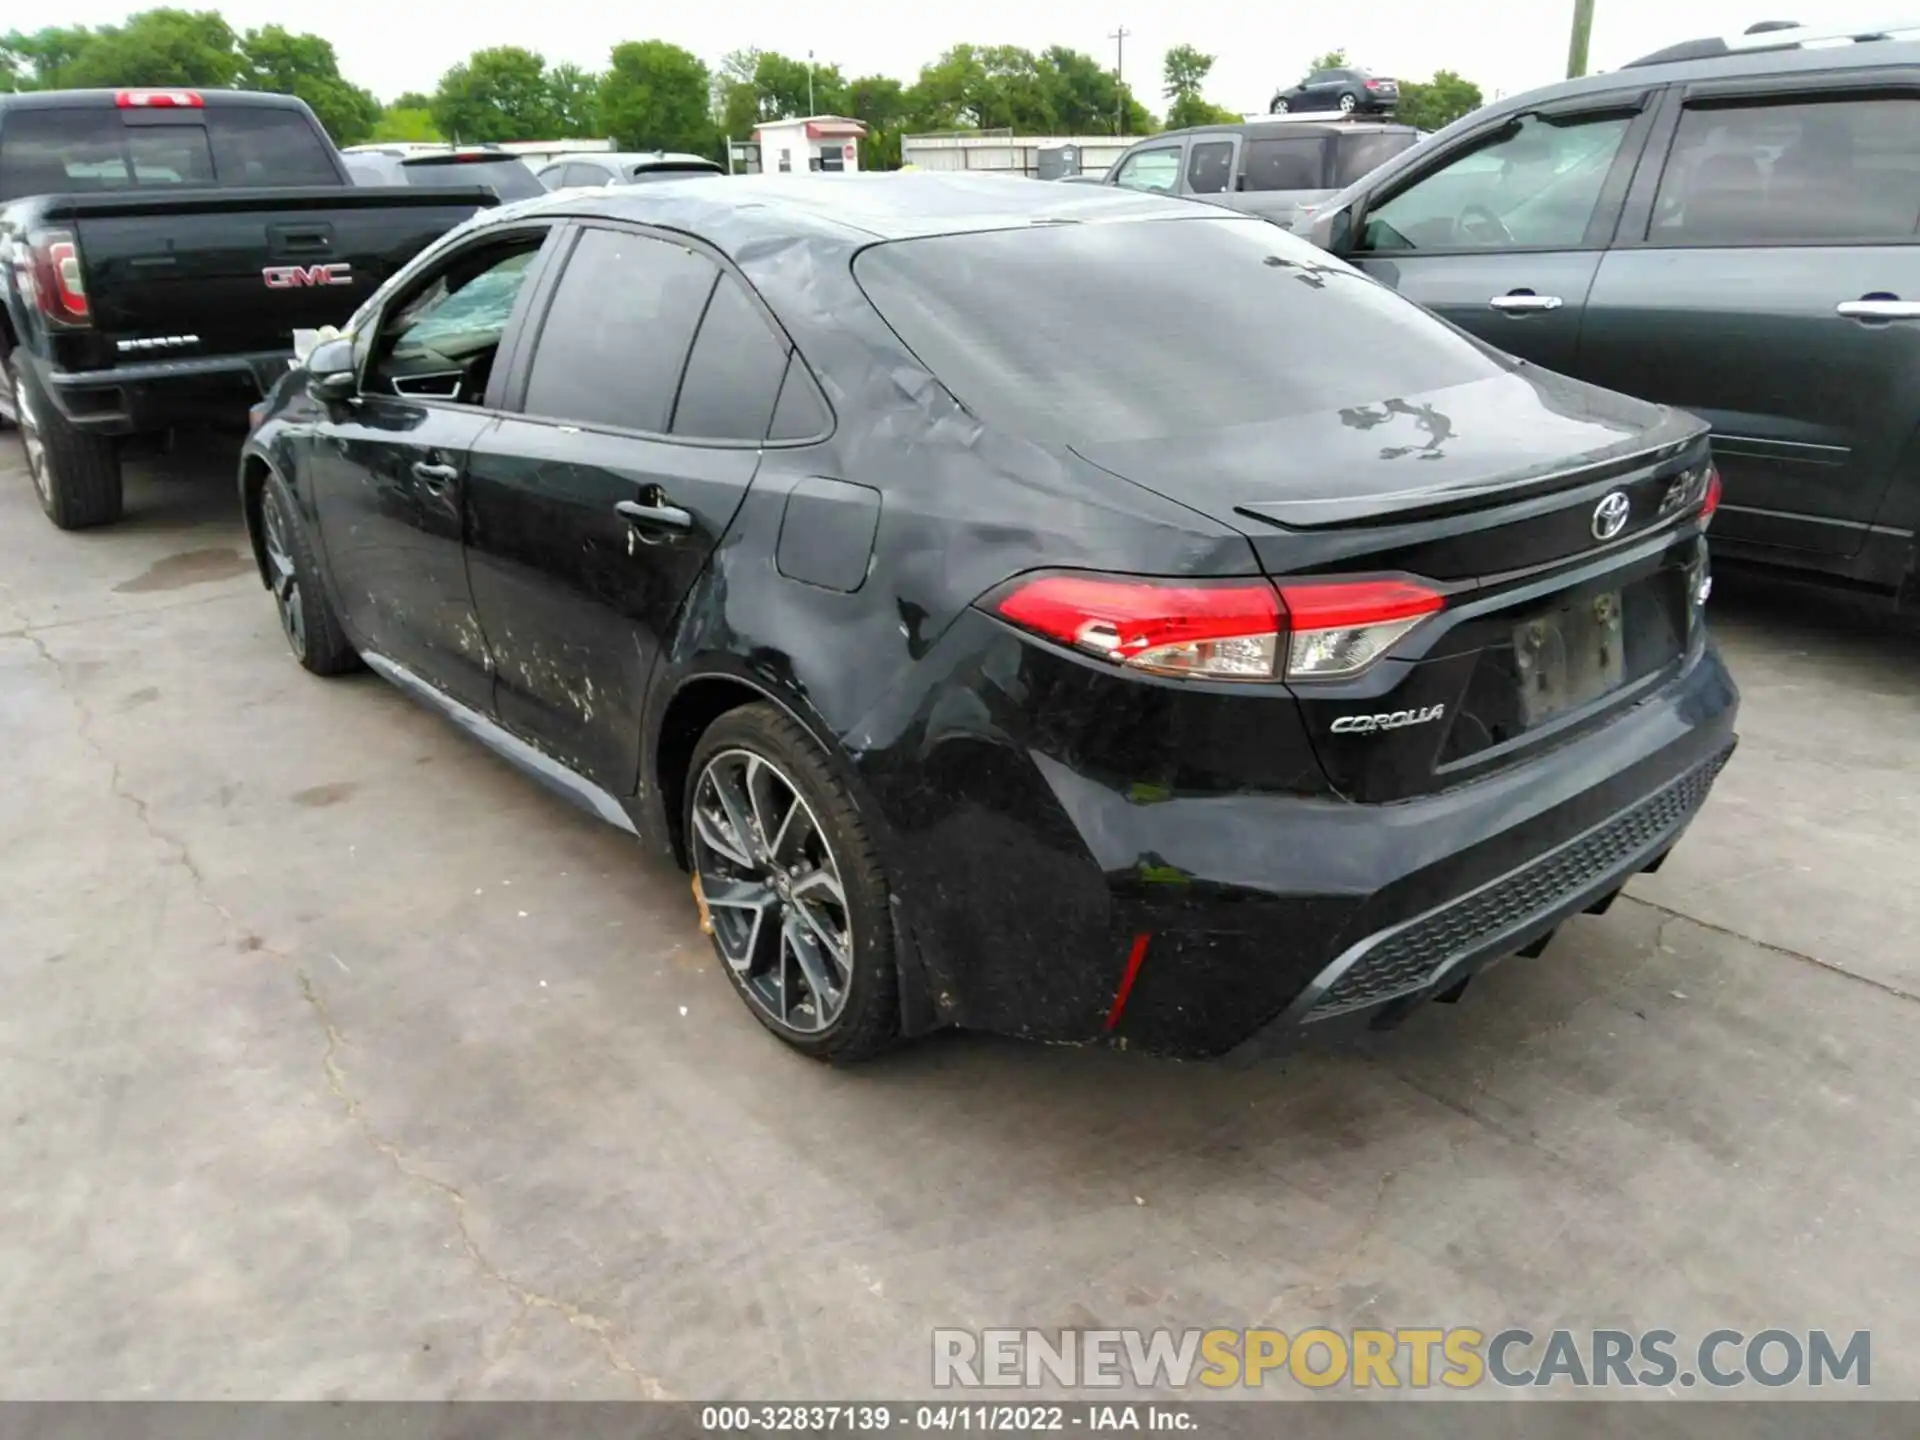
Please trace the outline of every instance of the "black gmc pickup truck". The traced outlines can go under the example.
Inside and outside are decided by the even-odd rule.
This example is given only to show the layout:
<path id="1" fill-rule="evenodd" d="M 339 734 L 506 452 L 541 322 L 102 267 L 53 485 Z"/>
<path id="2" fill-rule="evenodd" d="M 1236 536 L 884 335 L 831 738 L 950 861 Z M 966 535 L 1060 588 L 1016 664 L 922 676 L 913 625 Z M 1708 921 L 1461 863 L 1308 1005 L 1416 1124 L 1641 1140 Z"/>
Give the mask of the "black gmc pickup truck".
<path id="1" fill-rule="evenodd" d="M 431 240 L 498 198 L 490 188 L 358 187 L 310 110 L 292 96 L 183 90 L 102 90 L 0 94 L 0 422 L 17 425 L 43 509 L 57 527 L 72 529 L 112 523 L 123 513 L 119 447 L 124 438 L 187 426 L 244 427 L 247 411 L 288 367 L 296 331 L 343 323 L 377 286 Z"/>

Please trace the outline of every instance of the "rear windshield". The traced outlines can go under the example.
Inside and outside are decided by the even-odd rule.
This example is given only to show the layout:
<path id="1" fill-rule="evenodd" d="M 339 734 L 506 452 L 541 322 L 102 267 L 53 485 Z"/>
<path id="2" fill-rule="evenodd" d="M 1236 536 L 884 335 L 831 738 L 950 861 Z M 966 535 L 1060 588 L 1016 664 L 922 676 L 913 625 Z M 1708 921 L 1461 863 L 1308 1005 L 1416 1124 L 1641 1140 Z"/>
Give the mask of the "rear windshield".
<path id="1" fill-rule="evenodd" d="M 1350 407 L 1466 383 L 1503 373 L 1491 354 L 1406 300 L 1268 223 L 1226 217 L 1039 227 L 908 240 L 869 247 L 855 259 L 855 278 L 898 335 L 965 406 L 988 423 L 1044 442 L 1073 444 L 1194 434 L 1304 412 Z"/>
<path id="2" fill-rule="evenodd" d="M 267 107 L 211 107 L 181 121 L 170 115 L 167 123 L 126 124 L 119 109 L 90 106 L 15 110 L 0 119 L 0 200 L 30 195 L 160 188 L 293 186 L 340 184 L 325 140 L 300 112 Z"/>
<path id="3" fill-rule="evenodd" d="M 490 160 L 475 162 L 451 162 L 429 159 L 404 162 L 401 168 L 406 183 L 417 187 L 446 188 L 485 186 L 492 189 L 503 203 L 545 194 L 543 182 L 519 159 Z"/>
<path id="4" fill-rule="evenodd" d="M 1337 138 L 1334 186 L 1344 188 L 1362 178 L 1387 160 L 1416 144 L 1420 136 L 1414 131 L 1382 131 L 1341 135 Z"/>

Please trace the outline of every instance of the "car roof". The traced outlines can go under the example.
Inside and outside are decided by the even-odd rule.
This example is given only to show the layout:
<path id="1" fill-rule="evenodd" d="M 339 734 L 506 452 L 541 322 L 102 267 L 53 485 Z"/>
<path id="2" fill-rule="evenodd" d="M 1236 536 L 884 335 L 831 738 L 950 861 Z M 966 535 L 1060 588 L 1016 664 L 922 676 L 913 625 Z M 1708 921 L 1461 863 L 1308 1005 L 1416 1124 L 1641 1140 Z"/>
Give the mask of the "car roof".
<path id="1" fill-rule="evenodd" d="M 1649 89 L 1655 86 L 1706 80 L 1920 66 L 1920 41 L 1887 40 L 1794 49 L 1756 50 L 1662 62 L 1648 58 L 1617 71 L 1570 80 L 1496 101 L 1471 114 L 1480 119 L 1564 98 Z"/>
<path id="2" fill-rule="evenodd" d="M 1094 223 L 1203 216 L 1232 219 L 1237 212 L 1111 187 L 1067 187 L 1020 177 L 929 172 L 827 174 L 734 176 L 717 186 L 708 176 L 583 192 L 561 191 L 511 207 L 511 219 L 546 213 L 599 216 L 684 230 L 731 254 L 757 242 L 837 236 L 854 248 L 871 242 L 1019 228 L 1037 224 Z"/>
<path id="3" fill-rule="evenodd" d="M 1353 121 L 1330 118 L 1324 121 L 1304 121 L 1283 116 L 1273 116 L 1230 122 L 1223 122 L 1164 131 L 1141 139 L 1139 144 L 1197 134 L 1239 134 L 1249 138 L 1269 138 L 1308 134 L 1388 133 L 1393 132 L 1418 133 L 1413 126 L 1392 120 Z"/>
<path id="4" fill-rule="evenodd" d="M 127 91 L 186 92 L 198 95 L 205 106 L 268 108 L 299 110 L 306 108 L 304 102 L 293 96 L 271 92 L 213 89 L 194 86 L 126 86 L 111 88 L 96 88 L 0 93 L 0 109 L 50 109 L 89 106 L 118 109 L 116 96 Z"/>

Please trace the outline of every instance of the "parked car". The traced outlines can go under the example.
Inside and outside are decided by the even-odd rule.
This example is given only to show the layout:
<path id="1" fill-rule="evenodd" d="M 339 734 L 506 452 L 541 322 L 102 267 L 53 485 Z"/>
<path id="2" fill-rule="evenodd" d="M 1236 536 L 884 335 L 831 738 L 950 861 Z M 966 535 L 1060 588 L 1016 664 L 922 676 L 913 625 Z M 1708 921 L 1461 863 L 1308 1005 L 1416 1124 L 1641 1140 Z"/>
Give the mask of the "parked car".
<path id="1" fill-rule="evenodd" d="M 1920 43 L 1902 38 L 1800 47 L 1800 41 L 1848 39 L 1803 27 L 1690 44 L 1681 53 L 1706 57 L 1648 61 L 1493 103 L 1390 161 L 1319 208 L 1311 230 L 1317 243 L 1486 341 L 1547 368 L 1699 414 L 1709 422 L 1727 499 L 1713 537 L 1719 555 L 1913 604 L 1920 505 L 1920 245 Z"/>
<path id="2" fill-rule="evenodd" d="M 249 407 L 288 366 L 295 331 L 339 322 L 418 249 L 495 198 L 477 186 L 423 193 L 356 189 L 324 131 L 301 101 L 271 94 L 178 90 L 99 90 L 0 94 L 0 256 L 12 260 L 0 270 L 0 417 L 18 426 L 31 479 L 48 518 L 66 530 L 111 523 L 123 513 L 119 446 L 126 437 L 203 424 L 241 426 Z"/>
<path id="3" fill-rule="evenodd" d="M 541 195 L 546 190 L 527 163 L 510 154 L 484 151 L 455 151 L 402 157 L 367 152 L 343 153 L 342 160 L 356 184 L 380 186 L 412 185 L 427 188 L 469 188 L 482 184 L 505 203 Z"/>
<path id="4" fill-rule="evenodd" d="M 1121 187 L 1190 197 L 1259 215 L 1292 228 L 1317 205 L 1417 143 L 1422 133 L 1408 126 L 1375 121 L 1332 120 L 1321 122 L 1274 119 L 1196 127 L 1154 135 L 1125 152 L 1100 180 Z"/>
<path id="5" fill-rule="evenodd" d="M 558 158 L 538 171 L 539 182 L 547 189 L 590 187 L 643 183 L 664 179 L 684 178 L 690 175 L 718 175 L 727 173 L 722 166 L 702 156 L 661 151 L 642 153 L 584 153 Z"/>
<path id="6" fill-rule="evenodd" d="M 1528 950 L 1667 856 L 1732 749 L 1737 695 L 1704 629 L 1705 527 L 1715 500 L 1703 426 L 1696 419 L 1513 362 L 1267 222 L 1157 196 L 932 173 L 691 181 L 556 195 L 473 221 L 420 256 L 286 381 L 243 455 L 240 483 L 260 568 L 296 657 L 319 676 L 367 665 L 549 783 L 685 864 L 723 972 L 761 1024 L 804 1053 L 848 1061 L 940 1024 L 1195 1054 L 1260 1053 L 1309 1027 L 1390 1023 L 1423 998 L 1453 998 L 1486 960 Z"/>
<path id="7" fill-rule="evenodd" d="M 1376 76 L 1356 66 L 1315 70 L 1297 85 L 1276 93 L 1270 104 L 1270 112 L 1277 114 L 1293 112 L 1390 113 L 1397 107 L 1399 97 L 1396 79 Z"/>

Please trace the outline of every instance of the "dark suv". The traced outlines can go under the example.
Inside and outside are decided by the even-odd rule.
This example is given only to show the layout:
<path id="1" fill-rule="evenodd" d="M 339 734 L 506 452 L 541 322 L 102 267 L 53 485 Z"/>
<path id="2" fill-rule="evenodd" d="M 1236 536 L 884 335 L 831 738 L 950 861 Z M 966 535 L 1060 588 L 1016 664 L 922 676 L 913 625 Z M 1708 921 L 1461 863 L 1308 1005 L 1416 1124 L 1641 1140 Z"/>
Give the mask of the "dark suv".
<path id="1" fill-rule="evenodd" d="M 1822 35 L 1800 26 L 1674 47 L 1619 70 L 1495 102 L 1403 153 L 1316 210 L 1314 241 L 1505 351 L 1585 380 L 1693 411 L 1708 421 L 1727 498 L 1714 532 L 1715 553 L 1913 602 L 1920 483 L 1920 44 L 1897 38 Z M 1804 47 L 1814 38 L 1858 42 Z"/>

